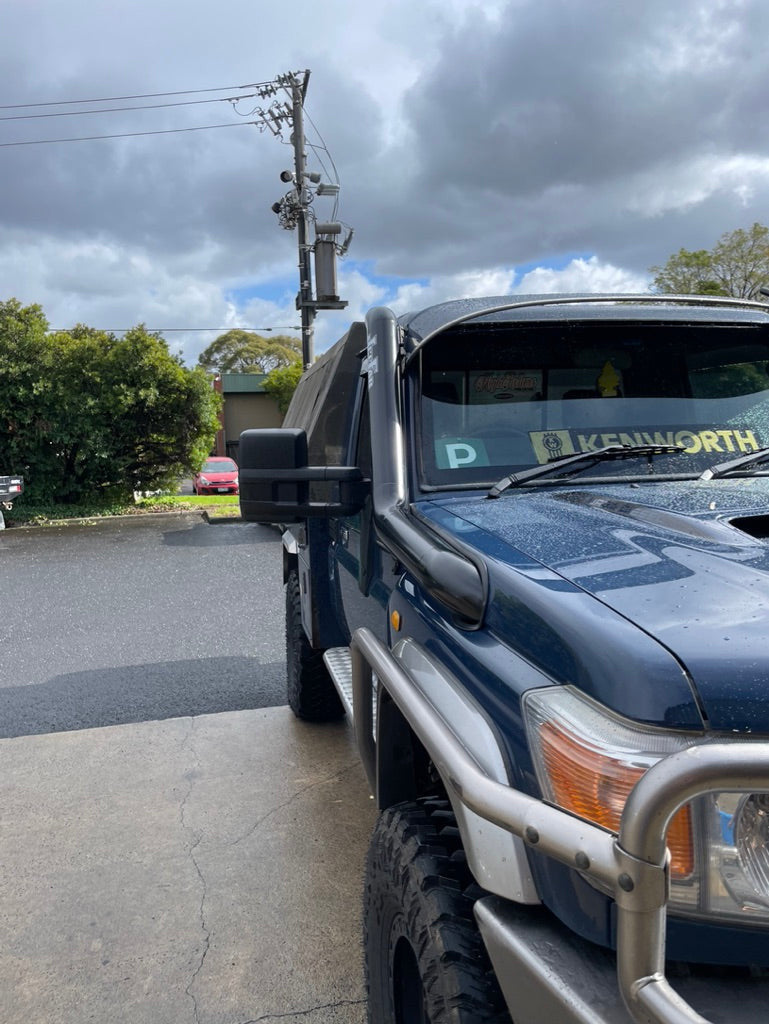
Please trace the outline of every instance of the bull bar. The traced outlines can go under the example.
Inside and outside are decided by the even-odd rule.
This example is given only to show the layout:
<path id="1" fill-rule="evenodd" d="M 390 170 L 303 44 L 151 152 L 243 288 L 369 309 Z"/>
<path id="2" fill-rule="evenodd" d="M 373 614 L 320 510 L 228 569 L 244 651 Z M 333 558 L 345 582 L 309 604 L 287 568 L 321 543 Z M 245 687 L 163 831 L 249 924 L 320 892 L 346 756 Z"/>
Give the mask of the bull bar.
<path id="1" fill-rule="evenodd" d="M 370 778 L 376 761 L 371 694 L 375 676 L 401 711 L 434 762 L 453 802 L 456 798 L 477 815 L 521 838 L 527 845 L 593 879 L 610 892 L 617 905 L 616 977 L 622 999 L 633 1020 L 641 1024 L 710 1024 L 673 989 L 665 975 L 665 933 L 669 880 L 666 834 L 671 819 L 680 806 L 699 794 L 716 790 L 769 790 L 769 742 L 717 742 L 698 744 L 662 759 L 639 780 L 626 803 L 617 836 L 544 802 L 493 780 L 485 775 L 385 645 L 364 627 L 352 636 L 351 648 L 356 737 Z M 485 936 L 483 914 L 475 910 Z"/>

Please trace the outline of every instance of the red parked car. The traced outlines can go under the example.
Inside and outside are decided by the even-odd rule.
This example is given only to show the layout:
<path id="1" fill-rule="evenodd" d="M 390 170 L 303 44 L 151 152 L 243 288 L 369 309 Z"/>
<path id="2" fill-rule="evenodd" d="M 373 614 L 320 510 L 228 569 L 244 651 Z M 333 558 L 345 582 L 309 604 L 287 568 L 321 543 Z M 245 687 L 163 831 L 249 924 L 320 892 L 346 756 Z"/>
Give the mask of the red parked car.
<path id="1" fill-rule="evenodd" d="M 238 467 L 232 459 L 225 457 L 211 457 L 205 463 L 199 472 L 193 476 L 192 485 L 194 493 L 198 495 L 208 494 L 239 493 Z"/>

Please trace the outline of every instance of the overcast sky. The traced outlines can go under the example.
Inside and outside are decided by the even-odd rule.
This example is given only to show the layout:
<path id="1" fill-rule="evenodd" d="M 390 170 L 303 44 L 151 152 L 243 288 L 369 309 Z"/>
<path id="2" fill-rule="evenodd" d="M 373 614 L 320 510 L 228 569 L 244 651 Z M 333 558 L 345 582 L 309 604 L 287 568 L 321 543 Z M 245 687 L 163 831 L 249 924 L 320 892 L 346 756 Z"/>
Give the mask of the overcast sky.
<path id="1" fill-rule="evenodd" d="M 339 219 L 356 231 L 348 254 L 339 267 L 339 292 L 350 304 L 344 312 L 321 313 L 316 323 L 316 351 L 322 351 L 371 305 L 388 304 L 399 312 L 457 296 L 545 291 L 643 291 L 649 286 L 648 268 L 681 248 L 710 248 L 723 232 L 769 221 L 768 61 L 769 7 L 765 0 L 517 0 L 312 0 L 220 0 L 216 4 L 188 0 L 0 0 L 0 298 L 40 304 L 55 329 L 82 323 L 115 331 L 143 321 L 151 329 L 297 326 L 296 235 L 281 228 L 270 206 L 287 191 L 278 174 L 293 163 L 289 143 L 245 123 L 270 101 L 243 99 L 235 108 L 223 99 L 289 71 L 311 70 L 306 102 L 309 168 L 340 179 Z M 216 332 L 166 333 L 172 348 L 192 364 Z M 13 146 L 8 143 L 156 131 L 170 132 L 104 140 Z M 170 103 L 190 105 L 68 116 L 71 110 Z M 175 96 L 103 103 L 104 98 L 178 92 Z M 331 200 L 316 199 L 318 219 L 331 217 Z M 226 124 L 188 133 L 176 129 Z"/>

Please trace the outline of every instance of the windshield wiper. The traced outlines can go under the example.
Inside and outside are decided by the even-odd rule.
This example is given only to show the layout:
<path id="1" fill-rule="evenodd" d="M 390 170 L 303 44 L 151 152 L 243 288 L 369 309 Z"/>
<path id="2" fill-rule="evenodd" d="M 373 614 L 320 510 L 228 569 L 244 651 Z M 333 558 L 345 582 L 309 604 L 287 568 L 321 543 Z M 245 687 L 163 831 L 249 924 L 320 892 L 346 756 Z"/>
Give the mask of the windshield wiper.
<path id="1" fill-rule="evenodd" d="M 747 453 L 734 459 L 716 465 L 706 470 L 700 475 L 699 479 L 705 481 L 725 476 L 734 470 L 755 467 L 769 460 L 769 447 L 764 447 L 753 452 Z"/>
<path id="2" fill-rule="evenodd" d="M 489 490 L 486 498 L 498 498 L 506 489 L 521 485 L 534 479 L 550 475 L 561 475 L 568 476 L 579 472 L 601 462 L 647 455 L 650 466 L 652 456 L 659 454 L 671 454 L 686 451 L 683 445 L 655 445 L 651 444 L 631 445 L 616 445 L 607 446 L 590 451 L 571 455 L 561 456 L 548 462 L 504 477 Z"/>

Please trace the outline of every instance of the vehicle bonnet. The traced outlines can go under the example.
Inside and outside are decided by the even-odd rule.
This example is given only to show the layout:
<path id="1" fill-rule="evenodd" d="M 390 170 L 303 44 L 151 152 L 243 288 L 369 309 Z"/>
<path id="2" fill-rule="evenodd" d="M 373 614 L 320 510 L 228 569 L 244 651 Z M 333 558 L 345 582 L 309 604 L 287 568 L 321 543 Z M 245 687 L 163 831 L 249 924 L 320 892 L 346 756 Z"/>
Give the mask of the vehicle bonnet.
<path id="1" fill-rule="evenodd" d="M 518 616 L 489 611 L 492 628 L 518 630 L 509 640 L 536 662 L 543 663 L 563 682 L 574 682 L 619 712 L 681 727 L 695 725 L 692 705 L 686 702 L 688 680 L 705 727 L 725 733 L 769 733 L 769 479 L 751 478 L 719 481 L 718 489 L 698 480 L 548 488 L 511 493 L 494 502 L 471 496 L 420 503 L 420 510 L 465 545 L 475 546 L 491 566 L 492 605 L 505 608 L 521 603 Z M 585 599 L 601 606 L 586 611 Z M 634 687 L 648 688 L 645 697 Z M 650 641 L 659 648 L 655 657 Z"/>

